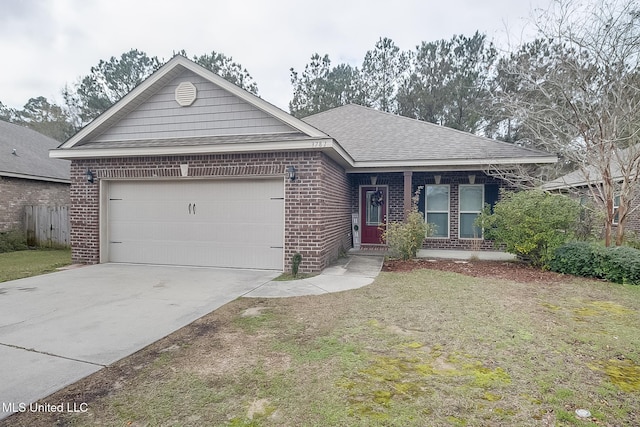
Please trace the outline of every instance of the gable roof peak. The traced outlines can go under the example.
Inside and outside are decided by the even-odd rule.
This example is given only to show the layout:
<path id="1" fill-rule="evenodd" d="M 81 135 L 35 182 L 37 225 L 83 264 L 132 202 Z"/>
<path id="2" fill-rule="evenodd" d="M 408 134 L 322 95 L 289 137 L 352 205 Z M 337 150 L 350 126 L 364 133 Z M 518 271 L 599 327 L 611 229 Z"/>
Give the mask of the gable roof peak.
<path id="1" fill-rule="evenodd" d="M 68 149 L 86 142 L 99 135 L 121 120 L 162 88 L 181 73 L 188 70 L 235 96 L 299 132 L 311 137 L 326 138 L 326 134 L 287 113 L 274 105 L 228 81 L 204 67 L 181 55 L 177 54 L 121 99 L 60 146 L 61 150 Z"/>

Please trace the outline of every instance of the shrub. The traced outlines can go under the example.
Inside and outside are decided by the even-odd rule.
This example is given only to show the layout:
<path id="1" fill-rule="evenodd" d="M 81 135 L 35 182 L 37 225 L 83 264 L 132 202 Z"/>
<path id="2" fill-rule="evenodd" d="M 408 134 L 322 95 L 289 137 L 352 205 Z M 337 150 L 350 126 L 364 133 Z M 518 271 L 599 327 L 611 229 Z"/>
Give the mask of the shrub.
<path id="1" fill-rule="evenodd" d="M 537 190 L 524 191 L 511 193 L 503 192 L 502 199 L 493 207 L 493 214 L 487 206 L 476 222 L 481 227 L 485 230 L 485 237 L 505 246 L 506 251 L 515 254 L 519 257 L 527 260 L 536 266 L 547 267 L 556 249 L 566 242 L 574 239 L 580 222 L 580 203 L 566 196 L 551 194 Z"/>
<path id="2" fill-rule="evenodd" d="M 640 285 L 640 250 L 628 247 L 605 247 L 595 243 L 577 242 L 571 242 L 556 249 L 554 258 L 550 263 L 551 270 L 562 273 L 590 277 L 602 278 L 615 283 Z"/>
<path id="3" fill-rule="evenodd" d="M 4 232 L 0 232 L 0 253 L 7 252 L 22 250 L 28 249 L 24 233 L 18 230 L 12 230 Z"/>
<path id="4" fill-rule="evenodd" d="M 302 259 L 302 255 L 299 253 L 295 253 L 292 258 L 292 275 L 297 278 L 300 262 L 301 264 Z"/>
<path id="5" fill-rule="evenodd" d="M 622 283 L 627 284 L 640 285 L 640 250 L 628 247 L 620 246 L 606 248 L 606 255 L 604 263 L 604 278 L 609 281 L 616 283 Z"/>
<path id="6" fill-rule="evenodd" d="M 553 258 L 549 264 L 550 270 L 561 273 L 581 276 L 603 278 L 605 274 L 604 269 L 606 255 L 605 247 L 587 242 L 571 242 L 557 248 Z"/>
<path id="7" fill-rule="evenodd" d="M 431 225 L 427 224 L 424 219 L 423 214 L 419 212 L 417 207 L 420 193 L 423 187 L 419 187 L 412 199 L 412 205 L 411 210 L 405 222 L 390 222 L 382 233 L 382 237 L 386 242 L 389 247 L 390 255 L 406 260 L 416 257 L 418 249 L 421 248 L 424 240 L 432 231 Z"/>

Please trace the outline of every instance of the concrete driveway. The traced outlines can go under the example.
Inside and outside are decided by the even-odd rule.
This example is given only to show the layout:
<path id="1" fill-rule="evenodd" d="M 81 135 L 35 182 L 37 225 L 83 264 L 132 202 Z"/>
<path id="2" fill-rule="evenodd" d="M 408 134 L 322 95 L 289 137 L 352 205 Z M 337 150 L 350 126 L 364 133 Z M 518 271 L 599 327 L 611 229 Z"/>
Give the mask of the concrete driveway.
<path id="1" fill-rule="evenodd" d="M 263 285 L 280 273 L 269 271 L 109 264 L 100 264 L 0 284 L 0 419 L 5 417 L 36 400 L 44 397 L 148 345 L 221 306 Z M 46 402 L 53 405 L 65 402 Z"/>

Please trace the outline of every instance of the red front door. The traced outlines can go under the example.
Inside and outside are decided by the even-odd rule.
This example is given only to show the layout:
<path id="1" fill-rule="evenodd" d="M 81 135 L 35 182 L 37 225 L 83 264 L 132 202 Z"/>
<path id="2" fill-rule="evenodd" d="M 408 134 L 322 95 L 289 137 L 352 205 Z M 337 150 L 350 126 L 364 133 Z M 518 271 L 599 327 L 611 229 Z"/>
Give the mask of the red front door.
<path id="1" fill-rule="evenodd" d="M 360 188 L 361 233 L 361 244 L 383 244 L 382 233 L 386 224 L 387 206 L 387 186 L 368 186 Z"/>

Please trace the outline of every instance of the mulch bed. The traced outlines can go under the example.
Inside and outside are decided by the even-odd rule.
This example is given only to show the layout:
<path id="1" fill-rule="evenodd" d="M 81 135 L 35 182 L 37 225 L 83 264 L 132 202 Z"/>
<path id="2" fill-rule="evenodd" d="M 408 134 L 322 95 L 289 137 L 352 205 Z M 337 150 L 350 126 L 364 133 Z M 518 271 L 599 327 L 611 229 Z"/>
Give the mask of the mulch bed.
<path id="1" fill-rule="evenodd" d="M 526 283 L 532 282 L 555 283 L 566 281 L 568 276 L 554 272 L 546 271 L 532 267 L 526 263 L 511 261 L 507 262 L 503 261 L 467 261 L 443 259 L 416 259 L 407 261 L 397 260 L 389 260 L 385 261 L 382 270 L 392 272 L 405 272 L 417 269 L 427 269 L 454 272 L 467 275 L 474 277 L 488 277 Z"/>

